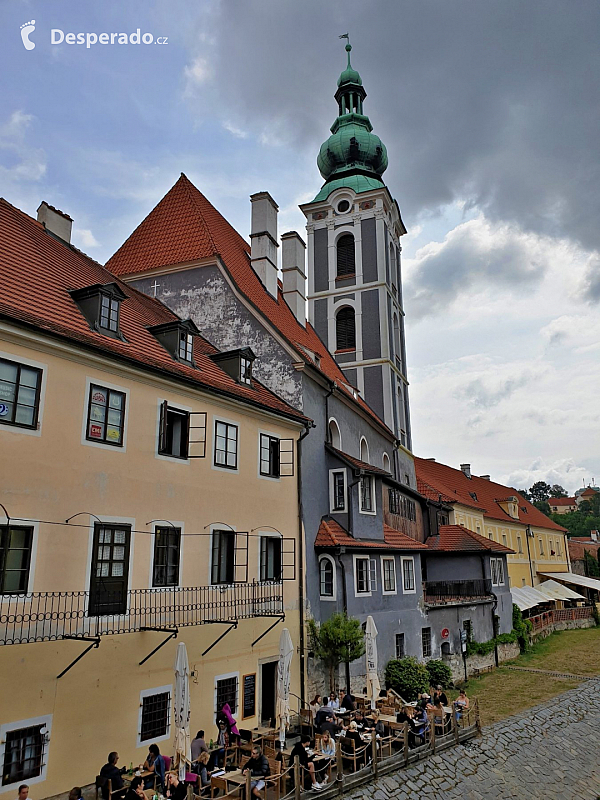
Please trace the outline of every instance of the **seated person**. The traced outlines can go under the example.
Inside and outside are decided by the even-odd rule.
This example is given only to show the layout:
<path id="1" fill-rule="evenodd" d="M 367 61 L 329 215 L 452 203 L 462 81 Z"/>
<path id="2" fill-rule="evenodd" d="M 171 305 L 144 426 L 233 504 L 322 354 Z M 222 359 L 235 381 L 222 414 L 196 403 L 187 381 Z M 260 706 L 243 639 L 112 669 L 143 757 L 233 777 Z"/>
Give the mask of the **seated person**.
<path id="1" fill-rule="evenodd" d="M 265 788 L 265 778 L 270 774 L 270 770 L 268 760 L 263 754 L 261 748 L 253 745 L 250 757 L 242 769 L 242 775 L 245 775 L 249 770 L 251 777 L 251 793 L 254 797 L 261 798 L 260 792 Z"/>
<path id="2" fill-rule="evenodd" d="M 111 786 L 112 792 L 122 789 L 124 785 L 121 775 L 126 772 L 126 768 L 119 769 L 117 765 L 119 758 L 118 752 L 114 751 L 109 753 L 107 763 L 100 769 L 100 777 L 105 778 L 111 781 Z M 108 784 L 105 783 L 101 790 L 104 800 L 108 800 Z"/>
<path id="3" fill-rule="evenodd" d="M 336 734 L 340 732 L 342 728 L 336 721 L 334 716 L 330 714 L 322 723 L 320 727 L 320 730 L 323 735 L 326 732 L 333 738 Z"/>
<path id="4" fill-rule="evenodd" d="M 203 752 L 208 752 L 208 748 L 205 741 L 205 735 L 204 730 L 197 731 L 196 737 L 192 740 L 191 745 L 191 760 L 193 765 L 198 762 L 200 754 Z"/>
<path id="5" fill-rule="evenodd" d="M 154 774 L 145 778 L 144 784 L 145 788 L 153 788 L 155 783 L 156 776 L 156 789 L 162 791 L 164 786 L 165 776 L 165 763 L 157 744 L 150 744 L 147 758 L 142 768 Z"/>
<path id="6" fill-rule="evenodd" d="M 409 706 L 403 706 L 402 710 L 396 713 L 396 722 L 401 723 L 408 722 L 409 724 L 413 722 L 412 721 L 414 711 L 413 707 Z"/>
<path id="7" fill-rule="evenodd" d="M 320 729 L 322 724 L 327 718 L 332 716 L 332 709 L 325 705 L 318 710 L 316 714 L 314 723 L 316 727 Z"/>
<path id="8" fill-rule="evenodd" d="M 143 788 L 143 778 L 140 776 L 135 776 L 132 780 L 130 785 L 125 795 L 125 800 L 146 800 Z"/>
<path id="9" fill-rule="evenodd" d="M 370 720 L 372 723 L 371 728 L 374 729 L 376 734 L 383 736 L 385 732 L 385 727 L 383 722 L 380 718 L 380 713 L 377 709 L 372 711 L 372 715 Z"/>
<path id="10" fill-rule="evenodd" d="M 319 792 L 323 787 L 317 780 L 313 761 L 309 757 L 307 751 L 310 745 L 310 737 L 304 734 L 300 737 L 300 741 L 296 743 L 290 755 L 288 766 L 293 767 L 297 755 L 301 770 L 301 784 L 304 785 L 306 772 L 310 779 L 312 789 Z M 293 770 L 291 773 L 293 782 Z"/>
<path id="11" fill-rule="evenodd" d="M 340 741 L 342 752 L 346 757 L 360 751 L 360 749 L 364 747 L 360 734 L 357 729 L 357 724 L 355 721 L 351 721 L 345 736 Z M 364 755 L 361 754 L 357 759 L 357 766 L 361 765 L 364 759 Z M 354 741 L 354 752 L 349 744 L 350 741 Z"/>
<path id="12" fill-rule="evenodd" d="M 217 750 L 213 755 L 214 759 L 213 763 L 218 766 L 222 765 L 225 758 L 225 754 L 230 742 L 230 737 L 226 720 L 222 718 L 218 723 Z"/>
<path id="13" fill-rule="evenodd" d="M 341 704 L 341 708 L 342 708 L 348 711 L 353 712 L 356 710 L 355 699 L 353 695 L 346 690 L 344 690 L 344 695 Z"/>
<path id="14" fill-rule="evenodd" d="M 415 713 L 411 722 L 412 736 L 408 739 L 412 738 L 412 747 L 417 746 L 424 743 L 426 734 L 428 727 L 428 720 L 426 708 L 418 705 L 415 711 Z"/>
<path id="15" fill-rule="evenodd" d="M 179 780 L 178 774 L 175 772 L 169 772 L 166 777 L 165 781 L 166 789 L 165 796 L 171 800 L 186 800 L 187 794 L 187 788 L 185 783 Z"/>
<path id="16" fill-rule="evenodd" d="M 331 693 L 327 702 L 327 707 L 334 710 L 339 710 L 340 704 L 338 700 L 335 692 L 331 692 Z"/>
<path id="17" fill-rule="evenodd" d="M 359 731 L 364 730 L 367 725 L 366 719 L 363 714 L 359 709 L 355 714 L 355 719 L 356 727 Z"/>
<path id="18" fill-rule="evenodd" d="M 209 753 L 203 751 L 200 755 L 197 764 L 197 769 L 199 788 L 201 792 L 208 787 L 210 787 L 212 770 L 209 767 L 210 757 Z"/>

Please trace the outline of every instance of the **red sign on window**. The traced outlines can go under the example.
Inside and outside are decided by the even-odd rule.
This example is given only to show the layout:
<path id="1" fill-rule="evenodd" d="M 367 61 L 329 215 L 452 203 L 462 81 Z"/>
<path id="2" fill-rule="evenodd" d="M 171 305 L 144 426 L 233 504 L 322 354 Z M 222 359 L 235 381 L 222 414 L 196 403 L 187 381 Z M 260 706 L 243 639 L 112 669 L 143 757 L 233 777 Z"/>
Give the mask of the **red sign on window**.
<path id="1" fill-rule="evenodd" d="M 447 639 L 449 636 L 449 629 L 445 628 L 441 631 L 441 635 L 443 639 Z"/>
<path id="2" fill-rule="evenodd" d="M 89 433 L 90 437 L 97 438 L 101 438 L 102 436 L 102 429 L 100 425 L 91 424 L 90 427 Z"/>

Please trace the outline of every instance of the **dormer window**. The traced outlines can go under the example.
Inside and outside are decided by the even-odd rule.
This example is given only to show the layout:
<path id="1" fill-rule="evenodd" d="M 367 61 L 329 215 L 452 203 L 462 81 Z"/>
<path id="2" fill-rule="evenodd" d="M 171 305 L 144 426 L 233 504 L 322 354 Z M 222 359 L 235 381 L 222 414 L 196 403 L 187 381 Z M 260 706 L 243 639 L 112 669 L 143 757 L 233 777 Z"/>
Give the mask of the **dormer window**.
<path id="1" fill-rule="evenodd" d="M 253 363 L 256 357 L 251 348 L 248 347 L 211 355 L 211 359 L 238 383 L 248 386 L 252 386 L 252 375 Z"/>
<path id="2" fill-rule="evenodd" d="M 195 366 L 193 359 L 193 336 L 200 333 L 192 320 L 183 320 L 175 319 L 175 320 L 150 327 L 149 330 L 174 359 L 188 365 Z"/>
<path id="3" fill-rule="evenodd" d="M 97 284 L 71 291 L 70 295 L 75 302 L 86 319 L 91 329 L 108 336 L 124 339 L 123 335 L 120 330 L 120 307 L 122 302 L 128 298 L 118 284 L 110 283 L 105 285 Z"/>

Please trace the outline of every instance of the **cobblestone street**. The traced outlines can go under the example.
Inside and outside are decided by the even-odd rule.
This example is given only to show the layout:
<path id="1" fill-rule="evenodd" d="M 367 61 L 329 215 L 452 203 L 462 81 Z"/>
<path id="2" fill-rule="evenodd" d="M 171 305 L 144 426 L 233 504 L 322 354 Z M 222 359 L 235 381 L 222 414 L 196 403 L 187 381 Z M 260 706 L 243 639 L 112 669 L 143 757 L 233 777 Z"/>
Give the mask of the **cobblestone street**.
<path id="1" fill-rule="evenodd" d="M 600 679 L 593 679 L 543 704 L 484 729 L 483 736 L 435 756 L 413 767 L 388 775 L 372 785 L 363 787 L 349 796 L 354 800 L 419 800 L 424 797 L 439 800 L 501 800 L 512 798 L 526 798 L 530 800 L 596 800 L 600 795 Z"/>

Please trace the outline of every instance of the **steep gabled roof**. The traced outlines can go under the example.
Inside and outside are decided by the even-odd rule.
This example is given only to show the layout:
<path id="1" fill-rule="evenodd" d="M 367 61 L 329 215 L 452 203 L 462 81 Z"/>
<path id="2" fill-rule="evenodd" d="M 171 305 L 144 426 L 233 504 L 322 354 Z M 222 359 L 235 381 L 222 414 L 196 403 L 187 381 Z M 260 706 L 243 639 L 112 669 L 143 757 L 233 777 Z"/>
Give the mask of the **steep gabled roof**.
<path id="1" fill-rule="evenodd" d="M 561 497 L 557 498 L 549 498 L 548 502 L 550 506 L 563 507 L 567 507 L 572 505 L 576 505 L 576 501 L 575 497 Z"/>
<path id="2" fill-rule="evenodd" d="M 298 361 L 307 362 L 320 371 L 331 381 L 335 381 L 345 396 L 370 415 L 374 421 L 394 435 L 385 424 L 360 396 L 355 398 L 344 374 L 311 325 L 301 326 L 284 299 L 280 282 L 276 300 L 266 289 L 250 265 L 250 246 L 182 172 L 178 181 L 109 260 L 105 267 L 114 274 L 125 277 L 134 277 L 160 268 L 208 259 L 219 259 L 227 270 L 236 287 L 287 341 L 299 356 Z M 316 353 L 317 359 L 310 358 L 309 352 Z"/>
<path id="3" fill-rule="evenodd" d="M 323 517 L 315 541 L 315 547 L 338 547 L 343 546 L 354 549 L 404 550 L 427 550 L 426 546 L 403 533 L 395 530 L 386 525 L 383 526 L 384 540 L 364 540 L 356 539 L 352 536 L 337 522 L 329 517 Z"/>
<path id="4" fill-rule="evenodd" d="M 194 384 L 199 388 L 211 389 L 239 400 L 302 421 L 306 418 L 256 380 L 251 387 L 239 384 L 208 357 L 218 351 L 200 335 L 195 335 L 193 356 L 197 368 L 175 361 L 148 329 L 152 326 L 179 320 L 177 316 L 160 302 L 143 294 L 121 281 L 99 264 L 75 248 L 59 240 L 47 232 L 41 224 L 0 197 L 0 316 L 26 324 L 99 351 L 105 355 L 125 359 L 142 368 L 162 371 L 164 375 Z M 91 328 L 69 292 L 93 285 L 115 283 L 125 296 L 121 303 L 119 324 L 125 340 L 104 335 Z"/>
<path id="5" fill-rule="evenodd" d="M 459 553 L 470 552 L 482 552 L 487 551 L 504 554 L 511 554 L 516 551 L 469 530 L 461 525 L 446 525 L 440 526 L 438 535 L 428 537 L 426 544 L 429 551 L 449 553 L 454 552 Z"/>
<path id="6" fill-rule="evenodd" d="M 576 537 L 568 539 L 568 547 L 571 560 L 583 560 L 586 551 L 597 558 L 600 553 L 600 542 L 588 538 Z"/>
<path id="7" fill-rule="evenodd" d="M 474 475 L 468 478 L 462 471 L 428 459 L 414 458 L 419 490 L 424 494 L 427 488 L 429 499 L 437 499 L 437 493 L 441 493 L 443 502 L 463 505 L 481 510 L 484 517 L 505 522 L 520 522 L 525 525 L 531 525 L 556 531 L 564 532 L 566 529 L 552 521 L 525 499 L 514 489 Z M 513 519 L 498 503 L 506 501 L 507 496 L 516 496 L 518 501 L 518 520 Z"/>
<path id="8" fill-rule="evenodd" d="M 381 476 L 390 477 L 392 474 L 387 471 L 360 460 L 344 452 L 339 450 L 328 444 L 325 445 L 327 450 L 354 469 Z"/>

